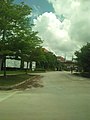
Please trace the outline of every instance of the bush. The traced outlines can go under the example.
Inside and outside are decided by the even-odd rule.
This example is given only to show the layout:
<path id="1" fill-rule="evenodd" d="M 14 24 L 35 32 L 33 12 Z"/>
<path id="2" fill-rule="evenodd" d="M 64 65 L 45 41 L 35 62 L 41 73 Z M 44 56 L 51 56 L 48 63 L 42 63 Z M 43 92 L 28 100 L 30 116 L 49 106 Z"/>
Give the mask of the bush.
<path id="1" fill-rule="evenodd" d="M 41 71 L 45 72 L 46 70 L 43 68 L 36 68 L 35 71 Z"/>
<path id="2" fill-rule="evenodd" d="M 90 73 L 88 72 L 83 72 L 82 71 L 81 76 L 85 77 L 90 78 Z"/>

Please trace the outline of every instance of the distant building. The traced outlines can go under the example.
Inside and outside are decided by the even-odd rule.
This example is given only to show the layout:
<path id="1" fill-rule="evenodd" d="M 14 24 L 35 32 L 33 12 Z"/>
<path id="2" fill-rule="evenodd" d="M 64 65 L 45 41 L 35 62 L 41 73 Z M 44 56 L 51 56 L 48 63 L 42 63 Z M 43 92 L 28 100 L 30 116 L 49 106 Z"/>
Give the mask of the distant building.
<path id="1" fill-rule="evenodd" d="M 61 56 L 57 56 L 57 60 L 61 62 L 65 62 L 65 58 Z"/>

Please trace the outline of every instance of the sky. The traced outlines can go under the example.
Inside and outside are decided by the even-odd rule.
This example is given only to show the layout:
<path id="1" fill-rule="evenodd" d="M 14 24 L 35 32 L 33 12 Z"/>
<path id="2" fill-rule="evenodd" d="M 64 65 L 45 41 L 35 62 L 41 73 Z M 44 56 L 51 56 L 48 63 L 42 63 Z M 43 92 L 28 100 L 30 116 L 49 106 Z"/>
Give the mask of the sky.
<path id="1" fill-rule="evenodd" d="M 35 25 L 33 28 L 34 31 L 38 31 L 39 32 L 38 34 L 43 40 L 43 47 L 44 47 L 58 56 L 68 57 L 66 58 L 68 59 L 72 59 L 72 55 L 73 56 L 75 51 L 78 50 L 84 45 L 88 42 L 90 42 L 90 35 L 89 31 L 90 27 L 90 0 L 16 0 L 17 3 L 23 1 L 27 4 L 33 8 L 31 16 Z"/>

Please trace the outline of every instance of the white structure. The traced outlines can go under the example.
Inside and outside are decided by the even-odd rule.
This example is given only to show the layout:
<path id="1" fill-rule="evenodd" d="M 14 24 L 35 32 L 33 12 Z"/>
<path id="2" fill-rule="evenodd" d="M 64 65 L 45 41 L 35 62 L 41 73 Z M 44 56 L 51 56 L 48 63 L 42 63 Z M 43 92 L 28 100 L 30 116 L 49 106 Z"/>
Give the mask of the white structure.
<path id="1" fill-rule="evenodd" d="M 30 61 L 29 63 L 25 62 L 24 63 L 24 69 L 27 69 L 27 63 L 28 65 L 28 69 L 30 69 Z"/>
<path id="2" fill-rule="evenodd" d="M 6 67 L 16 68 L 20 68 L 21 62 L 20 60 L 10 59 L 6 59 Z"/>
<path id="3" fill-rule="evenodd" d="M 34 71 L 36 67 L 36 62 L 34 60 L 32 63 L 32 71 Z"/>

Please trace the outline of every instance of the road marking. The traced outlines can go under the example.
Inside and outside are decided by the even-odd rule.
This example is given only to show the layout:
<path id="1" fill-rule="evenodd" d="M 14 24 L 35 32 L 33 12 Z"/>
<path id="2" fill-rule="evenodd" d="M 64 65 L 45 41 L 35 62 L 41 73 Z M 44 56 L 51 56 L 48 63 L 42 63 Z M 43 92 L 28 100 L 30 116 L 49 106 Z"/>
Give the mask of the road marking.
<path id="1" fill-rule="evenodd" d="M 2 102 L 7 99 L 16 94 L 18 91 L 16 91 L 11 94 L 1 99 L 0 98 L 0 102 Z"/>

